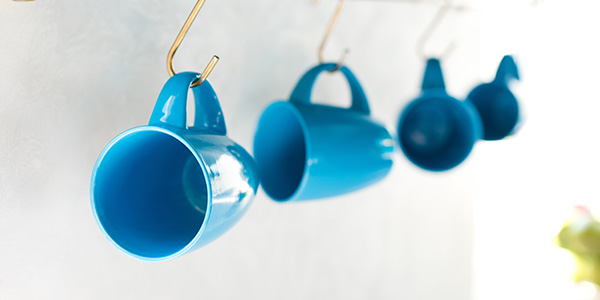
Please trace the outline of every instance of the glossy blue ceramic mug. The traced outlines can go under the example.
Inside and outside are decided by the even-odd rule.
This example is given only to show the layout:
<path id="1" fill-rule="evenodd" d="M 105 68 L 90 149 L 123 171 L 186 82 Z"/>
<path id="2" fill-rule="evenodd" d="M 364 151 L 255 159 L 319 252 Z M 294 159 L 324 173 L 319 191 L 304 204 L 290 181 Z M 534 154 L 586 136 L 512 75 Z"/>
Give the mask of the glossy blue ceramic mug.
<path id="1" fill-rule="evenodd" d="M 408 104 L 403 110 L 398 123 L 398 139 L 402 150 L 408 159 L 417 166 L 430 171 L 444 171 L 454 168 L 467 158 L 481 134 L 481 124 L 476 111 L 470 104 L 456 99 L 447 94 L 439 60 L 435 59 L 428 59 L 422 87 L 422 95 Z"/>
<path id="2" fill-rule="evenodd" d="M 500 64 L 495 78 L 492 82 L 479 85 L 471 91 L 467 98 L 467 102 L 471 103 L 477 110 L 481 118 L 483 129 L 483 140 L 500 140 L 514 132 L 519 121 L 519 107 L 517 99 L 507 86 L 510 79 L 519 79 L 517 66 L 512 56 L 504 56 Z"/>
<path id="3" fill-rule="evenodd" d="M 259 168 L 263 189 L 275 201 L 295 201 L 322 198 L 340 195 L 363 188 L 384 178 L 392 167 L 393 142 L 389 133 L 384 127 L 371 119 L 369 106 L 363 89 L 354 75 L 347 67 L 342 66 L 340 70 L 349 83 L 352 96 L 351 108 L 343 108 L 311 103 L 311 95 L 314 84 L 319 74 L 334 69 L 337 64 L 330 63 L 319 65 L 311 69 L 301 78 L 288 101 L 275 102 L 266 108 L 260 119 L 254 141 L 254 155 Z"/>
<path id="4" fill-rule="evenodd" d="M 193 89 L 196 104 L 195 125 L 190 127 L 186 126 L 186 104 L 189 86 L 200 74 L 186 72 L 177 74 L 170 78 L 161 91 L 148 126 L 135 127 L 122 133 L 112 140 L 101 153 L 94 167 L 91 182 L 91 203 L 96 220 L 106 237 L 121 251 L 133 257 L 147 261 L 162 261 L 171 259 L 199 248 L 214 240 L 234 225 L 246 211 L 253 200 L 259 185 L 259 175 L 252 157 L 240 146 L 227 137 L 223 115 L 216 95 L 208 80 Z"/>

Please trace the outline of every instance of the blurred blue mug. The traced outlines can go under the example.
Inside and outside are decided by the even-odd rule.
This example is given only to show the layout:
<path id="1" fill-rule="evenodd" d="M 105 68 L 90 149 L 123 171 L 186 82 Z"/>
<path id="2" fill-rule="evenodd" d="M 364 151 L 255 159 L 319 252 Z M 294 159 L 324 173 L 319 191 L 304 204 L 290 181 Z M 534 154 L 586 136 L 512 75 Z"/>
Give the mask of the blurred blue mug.
<path id="1" fill-rule="evenodd" d="M 514 132 L 519 121 L 519 107 L 517 99 L 508 87 L 508 80 L 513 79 L 519 79 L 518 69 L 513 58 L 508 56 L 504 56 L 500 64 L 495 78 L 492 82 L 479 85 L 471 91 L 467 98 L 467 102 L 471 103 L 477 110 L 481 118 L 483 129 L 483 140 L 500 140 Z"/>
<path id="2" fill-rule="evenodd" d="M 121 251 L 135 258 L 146 261 L 162 261 L 174 258 L 199 248 L 218 238 L 239 220 L 251 204 L 259 185 L 259 175 L 252 157 L 240 146 L 227 137 L 223 115 L 216 95 L 208 80 L 193 89 L 195 101 L 195 124 L 189 128 L 186 124 L 186 104 L 189 87 L 200 75 L 196 73 L 185 72 L 174 75 L 166 83 L 159 96 L 148 126 L 135 127 L 120 134 L 107 145 L 100 155 L 94 167 L 91 182 L 91 203 L 97 223 L 107 238 Z"/>
<path id="3" fill-rule="evenodd" d="M 339 70 L 345 76 L 349 84 L 352 96 L 351 108 L 343 108 L 311 103 L 311 95 L 314 83 L 320 73 L 334 69 L 336 64 L 331 63 L 319 65 L 311 69 L 301 78 L 288 101 L 276 102 L 267 107 L 260 118 L 254 141 L 254 155 L 260 172 L 263 189 L 275 201 L 296 201 L 329 197 L 345 194 L 362 188 L 379 181 L 387 175 L 392 165 L 393 142 L 387 130 L 369 117 L 370 111 L 367 99 L 359 82 L 350 70 L 343 65 Z"/>
<path id="4" fill-rule="evenodd" d="M 428 59 L 422 86 L 422 95 L 408 104 L 403 110 L 398 123 L 398 139 L 402 150 L 408 159 L 420 168 L 431 171 L 444 171 L 454 168 L 467 158 L 481 134 L 481 124 L 476 111 L 470 104 L 456 99 L 447 94 L 439 60 L 435 59 Z"/>

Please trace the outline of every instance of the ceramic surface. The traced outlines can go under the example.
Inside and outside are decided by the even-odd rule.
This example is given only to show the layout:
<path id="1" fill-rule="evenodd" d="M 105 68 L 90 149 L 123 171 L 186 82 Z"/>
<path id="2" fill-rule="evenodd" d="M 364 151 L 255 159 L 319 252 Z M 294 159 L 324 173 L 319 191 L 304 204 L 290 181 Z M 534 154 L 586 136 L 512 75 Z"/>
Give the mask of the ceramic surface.
<path id="1" fill-rule="evenodd" d="M 502 60 L 497 71 L 496 77 L 492 82 L 479 85 L 471 91 L 467 98 L 467 102 L 471 103 L 477 110 L 481 118 L 483 129 L 483 140 L 499 140 L 515 132 L 520 118 L 520 112 L 518 102 L 515 96 L 509 88 L 508 84 L 509 80 L 514 79 L 519 80 L 518 68 L 512 56 L 506 55 Z"/>
<path id="2" fill-rule="evenodd" d="M 159 261 L 171 259 L 204 246 L 222 235 L 242 217 L 252 202 L 259 185 L 259 176 L 253 159 L 243 148 L 227 137 L 224 118 L 215 93 L 208 81 L 193 89 L 196 105 L 195 124 L 189 128 L 186 124 L 186 103 L 189 86 L 200 74 L 187 72 L 175 75 L 166 83 L 160 95 L 148 125 L 129 129 L 112 140 L 101 153 L 94 168 L 91 183 L 91 203 L 98 224 L 108 239 L 118 248 L 126 254 L 145 261 Z"/>
<path id="3" fill-rule="evenodd" d="M 445 171 L 454 168 L 467 158 L 481 134 L 481 122 L 477 113 L 471 104 L 456 99 L 447 94 L 439 59 L 430 59 L 427 63 L 422 88 L 422 95 L 408 104 L 403 111 L 398 122 L 398 140 L 403 152 L 409 160 L 420 168 L 431 171 Z"/>
<path id="4" fill-rule="evenodd" d="M 311 103 L 312 88 L 319 74 L 334 68 L 336 64 L 321 64 L 308 71 L 300 80 L 288 101 L 275 102 L 266 108 L 260 119 L 254 141 L 254 153 L 261 175 L 263 188 L 270 197 L 277 201 L 295 201 L 322 198 L 340 195 L 363 188 L 381 180 L 388 174 L 392 165 L 393 142 L 389 133 L 382 125 L 372 120 L 367 99 L 360 84 L 350 69 L 344 66 L 339 70 L 346 78 L 351 89 L 352 103 L 349 109 Z"/>

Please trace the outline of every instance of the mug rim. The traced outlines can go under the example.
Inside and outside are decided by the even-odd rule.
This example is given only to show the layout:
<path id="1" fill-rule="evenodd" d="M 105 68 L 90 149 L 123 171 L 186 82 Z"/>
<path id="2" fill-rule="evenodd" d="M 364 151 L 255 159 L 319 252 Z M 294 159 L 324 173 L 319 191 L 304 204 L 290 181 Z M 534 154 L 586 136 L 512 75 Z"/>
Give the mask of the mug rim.
<path id="1" fill-rule="evenodd" d="M 304 118 L 294 103 L 288 101 L 280 100 L 275 102 L 274 102 L 267 106 L 261 115 L 259 122 L 260 123 L 266 112 L 274 107 L 285 107 L 295 116 L 301 127 L 305 144 L 305 153 L 304 169 L 302 174 L 302 178 L 299 183 L 294 192 L 285 198 L 279 199 L 272 196 L 270 192 L 265 188 L 264 179 L 261 185 L 266 194 L 272 199 L 280 203 L 299 200 L 298 199 L 304 189 L 308 180 L 308 173 L 311 165 L 309 161 L 311 157 L 311 148 L 308 127 Z M 253 156 L 256 156 L 255 152 Z M 256 146 L 253 147 L 255 150 Z"/>
<path id="2" fill-rule="evenodd" d="M 206 164 L 203 159 L 199 155 L 193 146 L 182 136 L 168 129 L 162 127 L 150 125 L 144 125 L 131 128 L 121 133 L 112 139 L 104 148 L 98 157 L 94 165 L 91 178 L 90 200 L 94 217 L 97 224 L 100 228 L 103 234 L 110 242 L 114 246 L 122 252 L 129 256 L 142 261 L 153 262 L 158 262 L 170 260 L 180 256 L 192 250 L 206 229 L 206 224 L 209 220 L 212 210 L 212 187 L 210 182 Z M 207 205 L 205 214 L 200 227 L 193 238 L 182 248 L 176 252 L 166 256 L 156 257 L 147 257 L 136 254 L 122 247 L 112 239 L 103 226 L 97 213 L 94 192 L 95 182 L 98 168 L 108 152 L 114 145 L 125 137 L 134 133 L 144 131 L 152 131 L 162 133 L 168 135 L 177 140 L 187 148 L 196 159 L 203 173 L 205 182 L 207 189 Z"/>

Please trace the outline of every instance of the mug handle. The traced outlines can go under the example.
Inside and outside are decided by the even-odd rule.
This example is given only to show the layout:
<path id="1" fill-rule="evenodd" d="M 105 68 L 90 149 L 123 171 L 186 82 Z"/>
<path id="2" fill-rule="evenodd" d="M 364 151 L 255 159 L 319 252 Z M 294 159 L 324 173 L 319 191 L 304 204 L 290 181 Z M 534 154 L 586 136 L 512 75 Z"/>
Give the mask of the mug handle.
<path id="1" fill-rule="evenodd" d="M 166 83 L 160 93 L 148 125 L 163 126 L 167 125 L 184 129 L 199 131 L 204 131 L 208 130 L 222 135 L 226 135 L 226 128 L 224 118 L 216 93 L 208 81 L 205 81 L 197 87 L 192 88 L 195 101 L 195 121 L 193 126 L 189 127 L 187 125 L 186 106 L 187 102 L 188 90 L 193 82 L 200 77 L 200 73 L 188 72 L 184 72 L 173 75 Z"/>
<path id="2" fill-rule="evenodd" d="M 506 54 L 502 60 L 497 71 L 496 76 L 493 82 L 495 84 L 506 86 L 509 79 L 514 79 L 519 80 L 519 74 L 517 66 L 512 56 Z"/>
<path id="3" fill-rule="evenodd" d="M 424 91 L 432 89 L 437 89 L 445 91 L 445 84 L 442 71 L 440 62 L 438 59 L 430 58 L 427 62 L 422 85 L 422 90 Z"/>
<path id="4" fill-rule="evenodd" d="M 292 93 L 290 98 L 290 102 L 298 104 L 311 104 L 311 96 L 313 87 L 317 78 L 322 72 L 331 70 L 336 67 L 336 63 L 328 63 L 324 64 L 321 64 L 314 67 L 304 74 L 303 76 L 299 81 Z M 342 66 L 339 70 L 343 73 L 351 89 L 352 101 L 351 107 L 349 109 L 363 114 L 370 115 L 370 110 L 366 96 L 359 82 L 352 72 L 346 66 Z"/>

